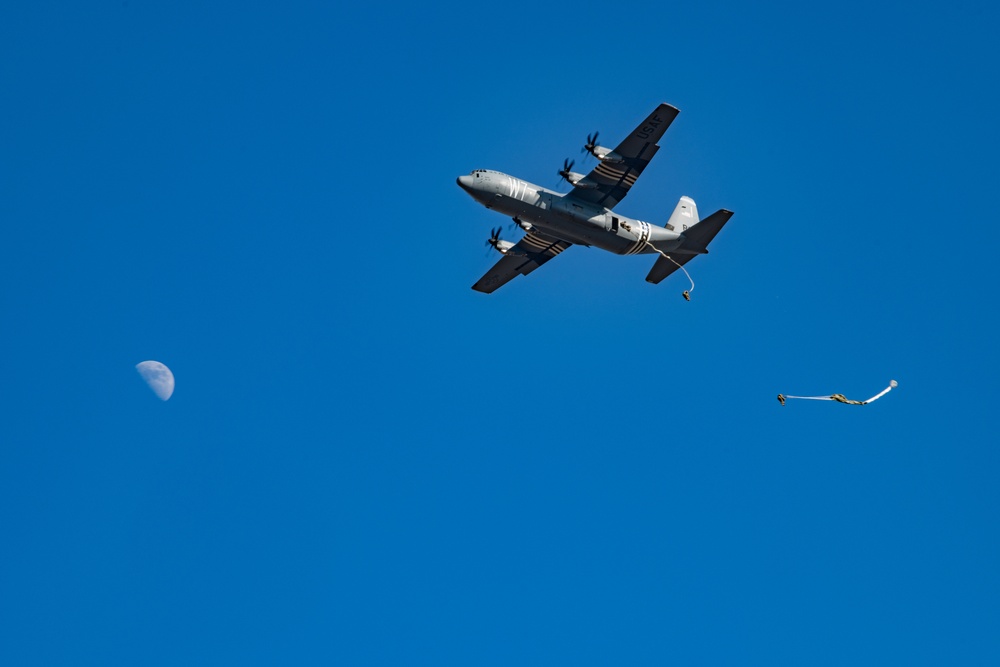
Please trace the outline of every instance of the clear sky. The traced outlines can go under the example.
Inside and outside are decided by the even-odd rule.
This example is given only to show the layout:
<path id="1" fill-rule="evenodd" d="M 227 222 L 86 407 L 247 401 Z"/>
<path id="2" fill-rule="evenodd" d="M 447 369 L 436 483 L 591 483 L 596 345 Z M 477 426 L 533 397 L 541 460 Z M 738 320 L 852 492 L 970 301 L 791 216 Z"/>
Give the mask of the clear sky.
<path id="1" fill-rule="evenodd" d="M 997 664 L 1000 660 L 997 407 L 997 9 L 995 3 L 436 3 L 159 4 L 8 2 L 0 11 L 0 343 L 0 663 L 13 665 L 350 664 Z M 697 285 L 689 304 L 682 273 L 655 287 L 643 281 L 654 260 L 577 247 L 488 297 L 469 288 L 497 258 L 483 246 L 491 227 L 508 222 L 469 199 L 454 179 L 476 168 L 497 169 L 548 187 L 594 129 L 612 146 L 662 101 L 681 109 L 654 161 L 617 211 L 662 225 L 682 194 L 694 197 L 703 216 L 723 206 L 736 212 L 707 255 L 688 264 Z M 776 393 L 872 396 L 894 378 L 900 388 L 866 408 L 802 401 L 779 407 Z M 162 403 L 143 384 L 133 365 L 148 358 L 167 363 L 177 376 L 174 396 Z"/>

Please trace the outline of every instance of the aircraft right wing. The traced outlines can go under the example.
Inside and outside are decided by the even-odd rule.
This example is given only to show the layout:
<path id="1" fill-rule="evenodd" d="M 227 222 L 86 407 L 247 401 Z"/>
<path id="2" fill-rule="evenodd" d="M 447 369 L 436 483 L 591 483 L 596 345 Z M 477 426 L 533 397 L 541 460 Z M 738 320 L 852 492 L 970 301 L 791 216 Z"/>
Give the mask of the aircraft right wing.
<path id="1" fill-rule="evenodd" d="M 573 244 L 531 230 L 519 242 L 509 249 L 503 257 L 471 288 L 484 293 L 491 293 L 517 276 L 528 274 Z"/>
<path id="2" fill-rule="evenodd" d="M 624 158 L 621 163 L 601 162 L 583 179 L 590 184 L 596 184 L 596 187 L 576 187 L 568 195 L 572 197 L 611 209 L 621 201 L 659 149 L 658 142 L 679 112 L 677 108 L 665 103 L 660 105 L 613 151 Z"/>

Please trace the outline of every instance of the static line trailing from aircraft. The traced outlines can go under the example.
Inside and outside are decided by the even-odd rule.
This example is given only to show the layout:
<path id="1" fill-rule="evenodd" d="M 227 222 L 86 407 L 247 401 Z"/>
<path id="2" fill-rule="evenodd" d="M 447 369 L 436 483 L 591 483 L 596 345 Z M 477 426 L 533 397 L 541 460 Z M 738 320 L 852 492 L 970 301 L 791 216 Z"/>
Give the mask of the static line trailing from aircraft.
<path id="1" fill-rule="evenodd" d="M 598 160 L 597 166 L 587 175 L 571 172 L 574 161 L 566 160 L 558 174 L 574 187 L 564 195 L 499 172 L 479 169 L 457 179 L 459 186 L 487 208 L 510 216 L 526 234 L 517 244 L 500 239 L 500 228 L 495 228 L 487 243 L 504 256 L 472 287 L 477 291 L 491 293 L 518 275 L 526 275 L 574 244 L 597 247 L 621 255 L 656 253 L 660 255 L 647 276 L 647 282 L 657 284 L 679 268 L 689 277 L 683 265 L 698 255 L 708 253 L 708 245 L 734 214 L 723 208 L 700 221 L 695 202 L 687 196 L 681 198 L 665 226 L 659 226 L 611 212 L 625 196 L 659 149 L 658 142 L 679 112 L 674 106 L 662 104 L 613 150 L 597 145 L 598 133 L 588 135 L 584 150 Z M 689 301 L 694 281 L 683 295 Z"/>

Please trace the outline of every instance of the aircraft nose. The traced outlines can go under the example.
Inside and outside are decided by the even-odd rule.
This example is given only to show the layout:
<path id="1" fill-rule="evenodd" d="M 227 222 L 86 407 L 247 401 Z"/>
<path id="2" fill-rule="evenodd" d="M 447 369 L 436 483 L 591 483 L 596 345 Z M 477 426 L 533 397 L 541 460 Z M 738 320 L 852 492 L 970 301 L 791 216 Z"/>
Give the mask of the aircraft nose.
<path id="1" fill-rule="evenodd" d="M 457 178 L 457 184 L 465 190 L 468 191 L 472 188 L 472 177 L 469 175 L 462 175 Z"/>

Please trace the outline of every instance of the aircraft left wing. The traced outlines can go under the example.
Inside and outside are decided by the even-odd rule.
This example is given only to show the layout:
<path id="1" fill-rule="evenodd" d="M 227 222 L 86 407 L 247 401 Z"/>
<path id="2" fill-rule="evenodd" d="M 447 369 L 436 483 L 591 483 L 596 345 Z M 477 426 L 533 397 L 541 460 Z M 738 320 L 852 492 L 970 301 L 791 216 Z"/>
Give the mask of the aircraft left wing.
<path id="1" fill-rule="evenodd" d="M 531 230 L 519 242 L 509 249 L 503 257 L 471 288 L 484 293 L 491 293 L 517 276 L 528 274 L 573 244 Z"/>
<path id="2" fill-rule="evenodd" d="M 597 204 L 611 209 L 621 201 L 659 149 L 658 142 L 679 112 L 677 108 L 665 103 L 658 106 L 614 151 L 623 158 L 622 162 L 601 161 L 583 180 L 589 187 L 576 187 L 567 195 L 580 200 Z"/>

